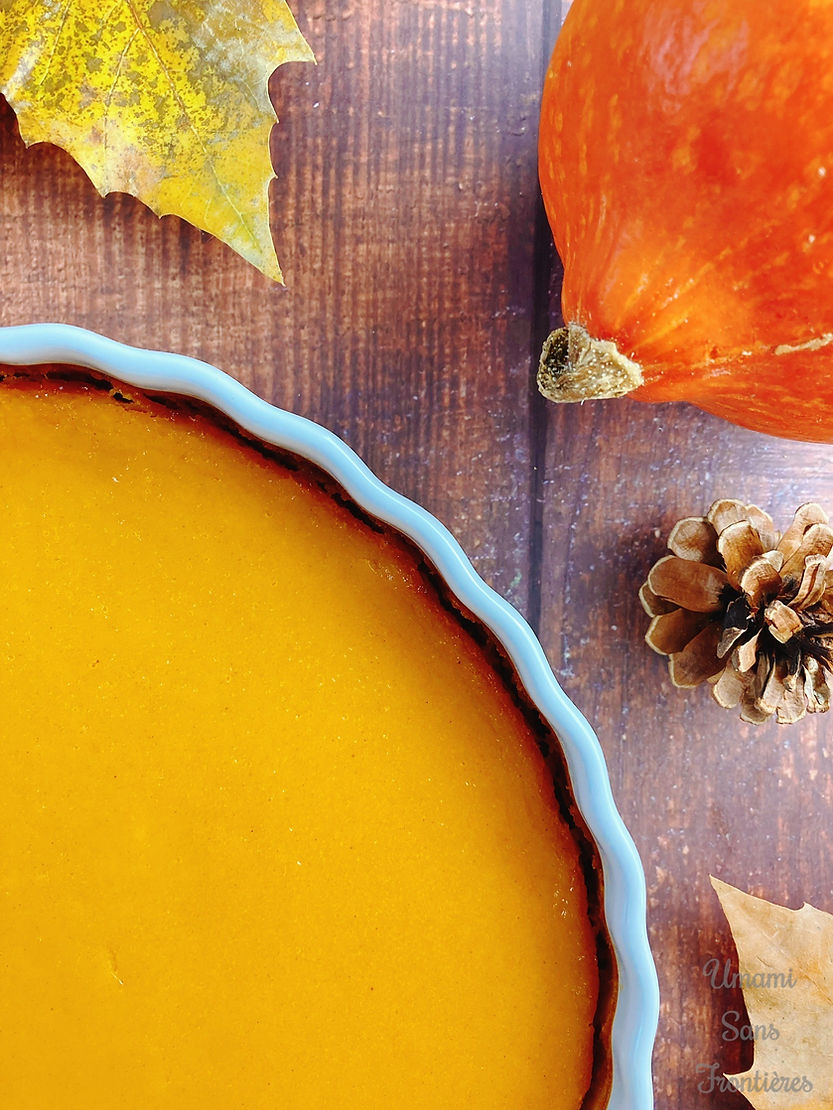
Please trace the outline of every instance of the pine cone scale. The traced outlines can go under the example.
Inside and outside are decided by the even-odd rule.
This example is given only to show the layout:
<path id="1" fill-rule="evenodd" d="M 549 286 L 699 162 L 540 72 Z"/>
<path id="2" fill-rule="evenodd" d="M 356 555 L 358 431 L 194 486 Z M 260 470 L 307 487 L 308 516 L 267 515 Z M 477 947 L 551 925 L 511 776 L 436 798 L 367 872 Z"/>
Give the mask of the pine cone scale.
<path id="1" fill-rule="evenodd" d="M 721 599 L 728 580 L 725 572 L 719 568 L 702 563 L 684 559 L 670 554 L 657 562 L 648 575 L 647 585 L 651 591 L 660 597 L 686 610 L 694 612 L 717 612 L 721 607 Z"/>
<path id="2" fill-rule="evenodd" d="M 764 618 L 771 634 L 781 643 L 785 644 L 795 635 L 803 629 L 804 625 L 797 613 L 790 607 L 777 599 L 764 609 Z"/>
<path id="3" fill-rule="evenodd" d="M 670 613 L 659 615 L 653 619 L 646 635 L 646 641 L 652 649 L 660 654 L 669 655 L 681 652 L 703 628 L 709 619 L 707 614 L 695 613 L 679 608 Z"/>
<path id="4" fill-rule="evenodd" d="M 721 558 L 717 548 L 717 535 L 712 525 L 705 518 L 686 518 L 677 522 L 669 536 L 667 546 L 671 552 L 681 558 L 700 562 L 715 566 L 720 565 Z"/>
<path id="5" fill-rule="evenodd" d="M 754 560 L 742 573 L 739 580 L 739 588 L 747 597 L 750 606 L 753 610 L 761 603 L 764 598 L 777 595 L 783 584 L 782 576 L 771 561 L 762 555 Z"/>
<path id="6" fill-rule="evenodd" d="M 760 535 L 749 520 L 743 520 L 730 525 L 721 532 L 718 538 L 717 547 L 725 566 L 729 583 L 737 589 L 740 584 L 740 577 L 748 565 L 762 555 L 764 551 Z"/>
<path id="7" fill-rule="evenodd" d="M 800 579 L 804 571 L 805 561 L 809 556 L 816 555 L 828 556 L 833 546 L 833 530 L 825 523 L 815 523 L 808 530 L 794 552 L 785 561 L 781 570 L 782 577 Z"/>
<path id="8" fill-rule="evenodd" d="M 800 506 L 794 515 L 794 520 L 777 543 L 777 548 L 783 553 L 785 560 L 789 559 L 800 545 L 806 531 L 815 523 L 827 523 L 828 517 L 822 507 L 816 503 L 811 502 Z"/>
<path id="9" fill-rule="evenodd" d="M 719 635 L 719 627 L 711 621 L 680 652 L 669 655 L 669 667 L 673 684 L 680 688 L 693 688 L 715 677 L 723 668 L 722 662 L 717 659 L 717 639 Z"/>

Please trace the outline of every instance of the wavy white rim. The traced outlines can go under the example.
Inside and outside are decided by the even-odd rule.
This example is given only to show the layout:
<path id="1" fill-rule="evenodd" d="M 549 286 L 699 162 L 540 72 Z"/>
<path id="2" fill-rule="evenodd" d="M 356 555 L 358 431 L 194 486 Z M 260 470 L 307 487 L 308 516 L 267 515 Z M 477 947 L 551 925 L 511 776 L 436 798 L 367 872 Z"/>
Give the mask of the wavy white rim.
<path id="1" fill-rule="evenodd" d="M 537 638 L 521 615 L 479 577 L 452 534 L 424 509 L 384 485 L 340 438 L 313 422 L 268 404 L 218 368 L 186 356 L 130 347 L 81 328 L 49 323 L 0 328 L 0 362 L 15 365 L 59 363 L 89 367 L 139 388 L 184 395 L 211 404 L 258 438 L 307 458 L 332 476 L 365 511 L 408 536 L 429 558 L 458 599 L 495 634 L 512 661 L 529 695 L 561 740 L 576 801 L 598 848 L 603 867 L 605 917 L 619 971 L 619 989 L 612 1030 L 613 1084 L 607 1110 L 649 1110 L 653 1105 L 651 1057 L 658 1017 L 659 998 L 657 978 L 647 939 L 645 878 L 639 856 L 613 800 L 607 768 L 598 739 L 583 716 L 560 689 Z"/>

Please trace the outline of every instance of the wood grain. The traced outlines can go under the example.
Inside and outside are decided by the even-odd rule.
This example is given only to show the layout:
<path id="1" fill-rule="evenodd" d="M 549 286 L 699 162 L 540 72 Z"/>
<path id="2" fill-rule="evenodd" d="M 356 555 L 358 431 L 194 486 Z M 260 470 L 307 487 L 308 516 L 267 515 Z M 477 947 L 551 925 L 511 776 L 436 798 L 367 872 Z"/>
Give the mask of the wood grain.
<path id="1" fill-rule="evenodd" d="M 462 3 L 376 2 L 333 8 L 317 1 L 298 8 L 297 17 L 317 56 L 318 66 L 284 65 L 271 82 L 280 123 L 274 134 L 273 226 L 288 287 L 274 286 L 222 245 L 173 218 L 158 220 L 131 197 L 112 196 L 102 201 L 70 157 L 50 146 L 24 150 L 7 106 L 0 121 L 6 287 L 1 322 L 44 319 L 67 321 L 108 333 L 117 339 L 196 355 L 222 367 L 272 401 L 323 422 L 349 441 L 384 479 L 453 526 L 487 578 L 524 606 L 526 602 L 531 465 L 529 364 L 534 238 L 537 198 L 534 143 L 541 57 L 541 6 L 505 0 L 485 10 Z"/>
<path id="2" fill-rule="evenodd" d="M 498 0 L 485 7 L 458 0 L 365 0 L 340 6 L 305 0 L 295 13 L 318 58 L 318 67 L 286 66 L 271 81 L 280 123 L 273 136 L 272 221 L 288 288 L 275 287 L 225 247 L 171 217 L 159 221 L 129 196 L 100 197 L 68 156 L 51 147 L 22 148 L 11 111 L 0 105 L 0 230 L 3 242 L 2 324 L 54 319 L 90 327 L 127 342 L 181 351 L 220 365 L 266 398 L 326 424 L 352 444 L 384 479 L 451 525 L 481 573 L 536 624 L 562 686 L 596 727 L 606 753 L 616 796 L 646 864 L 651 935 L 664 997 L 655 1060 L 657 1105 L 664 1110 L 738 1106 L 738 1095 L 699 1091 L 705 1064 L 732 1071 L 749 1065 L 749 1046 L 721 1039 L 721 1015 L 741 1007 L 738 992 L 713 989 L 701 970 L 708 958 L 731 955 L 729 933 L 707 879 L 710 872 L 746 890 L 796 907 L 805 899 L 833 911 L 831 726 L 824 717 L 787 728 L 745 726 L 699 691 L 673 691 L 662 661 L 641 642 L 647 624 L 635 593 L 677 517 L 701 513 L 719 495 L 759 502 L 784 525 L 797 505 L 812 496 L 833 508 L 833 449 L 780 442 L 741 431 L 686 406 L 649 407 L 626 401 L 556 409 L 534 392 L 533 375 L 540 340 L 557 318 L 558 267 L 537 195 L 536 116 L 542 74 L 563 13 L 557 0 Z"/>
<path id="3" fill-rule="evenodd" d="M 726 924 L 707 878 L 710 873 L 762 897 L 798 908 L 804 900 L 833 911 L 833 856 L 830 721 L 825 717 L 809 718 L 793 726 L 749 726 L 715 704 L 706 690 L 678 691 L 670 686 L 664 660 L 650 652 L 642 641 L 648 622 L 635 595 L 678 517 L 702 514 L 717 497 L 737 497 L 763 505 L 786 528 L 797 505 L 813 497 L 833 507 L 833 449 L 786 443 L 740 430 L 685 405 L 651 407 L 627 401 L 549 412 L 547 427 L 545 550 L 541 635 L 563 687 L 596 727 L 608 759 L 620 808 L 641 852 L 648 881 L 650 937 L 660 976 L 662 1017 L 654 1064 L 659 1107 L 737 1106 L 737 1094 L 697 1090 L 709 1080 L 704 1065 L 719 1064 L 718 1074 L 742 1070 L 751 1064 L 751 1046 L 732 1037 L 723 1015 L 743 1009 L 739 991 L 714 990 L 702 970 L 710 958 L 734 958 Z"/>

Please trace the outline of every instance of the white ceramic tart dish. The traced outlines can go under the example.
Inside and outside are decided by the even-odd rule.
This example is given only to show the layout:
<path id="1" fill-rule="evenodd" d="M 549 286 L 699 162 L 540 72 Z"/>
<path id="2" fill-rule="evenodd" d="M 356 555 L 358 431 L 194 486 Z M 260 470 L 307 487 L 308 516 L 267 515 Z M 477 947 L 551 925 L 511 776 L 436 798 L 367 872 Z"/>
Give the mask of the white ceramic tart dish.
<path id="1" fill-rule="evenodd" d="M 450 533 L 426 511 L 384 486 L 341 439 L 302 417 L 276 409 L 212 366 L 179 355 L 128 347 L 75 327 L 39 324 L 0 329 L 5 539 L 6 678 L 0 752 L 18 780 L 1 795 L 5 884 L 0 944 L 12 953 L 8 996 L 33 1012 L 31 1022 L 0 1003 L 0 1025 L 9 1030 L 0 1101 L 33 1109 L 67 1090 L 65 1106 L 93 1105 L 129 1076 L 137 1104 L 150 1107 L 347 1108 L 475 1106 L 647 1110 L 652 1106 L 651 1054 L 658 1016 L 658 987 L 647 940 L 645 880 L 637 853 L 616 808 L 599 740 L 557 684 L 537 639 L 519 613 L 482 581 Z M 167 673 L 181 679 L 164 745 L 154 733 Z M 128 708 L 140 707 L 142 753 L 124 739 Z M 218 500 L 241 544 L 236 555 L 212 520 Z M 105 510 L 125 533 L 125 563 L 98 517 Z M 139 649 L 135 662 L 115 655 L 131 627 Z M 280 660 L 269 661 L 270 630 L 284 627 Z M 37 706 L 40 668 L 58 682 Z M 88 599 L 81 578 L 99 562 L 98 585 Z M 27 625 L 25 599 L 40 591 L 36 623 Z M 87 779 L 79 752 L 90 737 L 93 771 Z M 568 1077 L 573 1056 L 587 1060 L 578 1079 Z M 316 641 L 308 626 L 335 621 Z M 164 577 L 169 598 L 148 596 Z M 200 480 L 178 480 L 179 462 Z M 55 640 L 41 652 L 38 628 Z M 86 704 L 104 698 L 99 720 Z M 81 433 L 78 465 L 68 459 Z M 49 1043 L 43 1060 L 30 1046 Z M 140 518 L 128 501 L 145 501 Z"/>

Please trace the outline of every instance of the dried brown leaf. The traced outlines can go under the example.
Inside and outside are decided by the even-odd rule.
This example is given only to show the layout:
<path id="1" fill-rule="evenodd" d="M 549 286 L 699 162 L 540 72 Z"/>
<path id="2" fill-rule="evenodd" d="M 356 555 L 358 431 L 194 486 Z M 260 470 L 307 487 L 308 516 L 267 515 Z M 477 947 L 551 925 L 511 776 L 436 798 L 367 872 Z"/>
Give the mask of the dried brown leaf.
<path id="1" fill-rule="evenodd" d="M 833 1103 L 833 917 L 807 904 L 797 911 L 781 907 L 742 892 L 713 877 L 711 881 L 728 920 L 737 947 L 740 977 L 751 1027 L 760 1033 L 756 1035 L 754 1064 L 748 1072 L 728 1077 L 757 1110 L 829 1110 Z"/>

